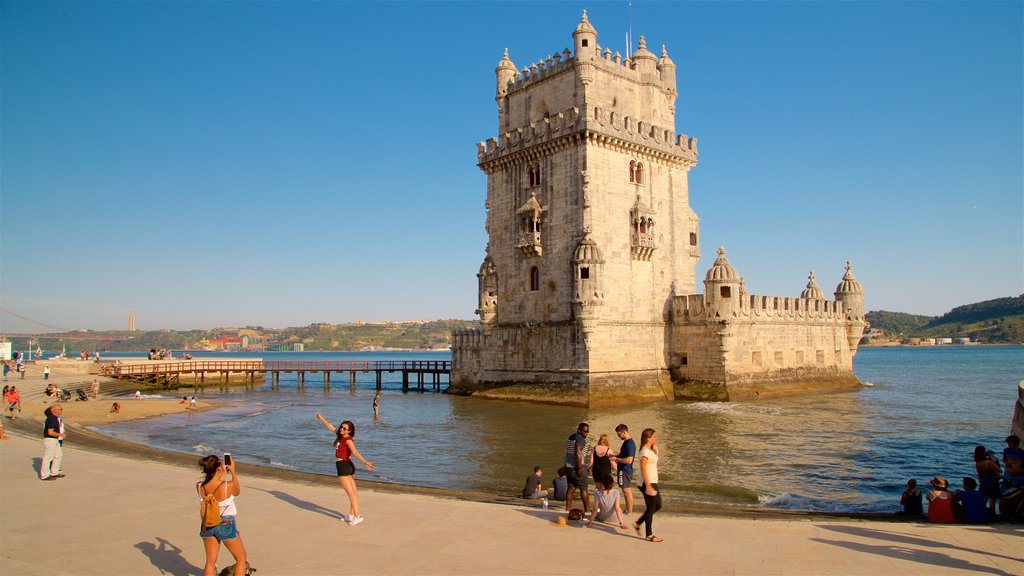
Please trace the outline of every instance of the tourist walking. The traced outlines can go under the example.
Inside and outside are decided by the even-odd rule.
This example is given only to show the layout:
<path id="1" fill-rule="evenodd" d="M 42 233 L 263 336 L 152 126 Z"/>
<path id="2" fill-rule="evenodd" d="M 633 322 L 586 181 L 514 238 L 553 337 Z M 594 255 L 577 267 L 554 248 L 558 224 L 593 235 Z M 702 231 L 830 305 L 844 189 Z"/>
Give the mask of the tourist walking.
<path id="1" fill-rule="evenodd" d="M 98 394 L 100 390 L 100 384 L 98 380 L 94 378 L 91 387 L 91 392 L 94 399 L 98 399 Z"/>
<path id="2" fill-rule="evenodd" d="M 350 504 L 350 511 L 348 515 L 342 515 L 342 519 L 352 526 L 362 523 L 364 519 L 359 510 L 358 495 L 354 476 L 355 467 L 351 460 L 354 455 L 370 471 L 374 471 L 374 465 L 361 456 L 354 444 L 355 424 L 347 420 L 343 422 L 336 428 L 317 412 L 314 417 L 337 436 L 334 441 L 337 473 L 340 485 L 347 494 Z"/>
<path id="3" fill-rule="evenodd" d="M 50 373 L 50 366 L 46 365 L 43 372 L 44 377 L 44 381 L 49 379 Z"/>
<path id="4" fill-rule="evenodd" d="M 233 459 L 224 464 L 217 455 L 209 455 L 199 460 L 199 466 L 205 475 L 204 479 L 196 484 L 197 492 L 201 501 L 211 494 L 217 499 L 221 522 L 209 528 L 201 525 L 200 535 L 203 541 L 206 557 L 203 576 L 213 576 L 217 574 L 216 563 L 222 542 L 235 559 L 234 576 L 245 576 L 247 572 L 247 558 L 246 551 L 236 524 L 237 509 L 234 498 L 240 494 L 240 484 Z"/>
<path id="5" fill-rule="evenodd" d="M 21 412 L 20 395 L 15 386 L 11 386 L 4 397 L 4 401 L 10 413 L 10 419 L 17 419 L 14 414 L 16 409 L 19 413 Z"/>
<path id="6" fill-rule="evenodd" d="M 634 507 L 634 502 L 631 488 L 633 483 L 634 471 L 633 463 L 636 453 L 636 445 L 629 432 L 627 425 L 623 423 L 617 426 L 615 430 L 617 435 L 622 441 L 619 452 L 613 459 L 617 466 L 617 473 L 616 477 L 618 486 L 621 490 L 626 504 L 626 516 L 632 515 Z"/>
<path id="7" fill-rule="evenodd" d="M 662 498 L 658 486 L 658 460 L 657 435 L 654 429 L 649 428 L 642 430 L 639 454 L 640 462 L 641 482 L 640 487 L 645 503 L 645 511 L 633 526 L 639 536 L 642 522 L 646 528 L 646 539 L 651 542 L 662 542 L 663 540 L 652 533 L 654 514 L 662 507 Z"/>
<path id="8" fill-rule="evenodd" d="M 6 382 L 8 381 L 9 365 L 5 360 L 3 363 L 2 371 L 3 373 L 3 381 Z"/>
<path id="9" fill-rule="evenodd" d="M 575 491 L 578 487 L 580 491 L 584 515 L 588 512 L 590 507 L 587 476 L 585 466 L 585 456 L 586 438 L 589 433 L 589 425 L 585 423 L 579 423 L 576 432 L 569 436 L 567 441 L 564 462 L 568 483 L 568 492 L 566 498 L 566 512 L 571 510 Z"/>
<path id="10" fill-rule="evenodd" d="M 44 450 L 40 468 L 40 480 L 50 481 L 65 477 L 62 471 L 62 443 L 65 436 L 65 429 L 62 417 L 62 405 L 54 404 L 43 411 L 46 416 L 43 432 L 43 444 Z"/>

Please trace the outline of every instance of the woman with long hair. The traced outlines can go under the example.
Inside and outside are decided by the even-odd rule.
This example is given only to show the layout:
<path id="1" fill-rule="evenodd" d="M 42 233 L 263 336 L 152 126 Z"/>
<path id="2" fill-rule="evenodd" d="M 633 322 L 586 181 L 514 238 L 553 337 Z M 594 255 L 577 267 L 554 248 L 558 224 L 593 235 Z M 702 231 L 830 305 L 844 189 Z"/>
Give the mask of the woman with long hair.
<path id="1" fill-rule="evenodd" d="M 350 503 L 350 511 L 348 515 L 343 515 L 342 519 L 352 526 L 360 524 L 364 520 L 359 510 L 358 497 L 354 475 L 355 467 L 351 460 L 354 455 L 370 471 L 374 470 L 373 464 L 362 457 L 354 445 L 355 424 L 346 419 L 336 428 L 317 412 L 314 417 L 319 421 L 336 436 L 334 442 L 336 461 L 336 466 L 339 482 L 346 493 Z"/>
<path id="2" fill-rule="evenodd" d="M 200 536 L 203 540 L 206 556 L 203 576 L 216 576 L 216 562 L 222 542 L 235 559 L 234 576 L 245 576 L 247 567 L 246 552 L 241 536 L 237 529 L 236 522 L 237 511 L 234 499 L 240 492 L 239 478 L 235 470 L 235 463 L 232 459 L 226 466 L 217 455 L 209 455 L 199 460 L 199 466 L 206 477 L 196 485 L 200 500 L 211 494 L 218 500 L 221 521 L 218 525 L 208 528 L 201 526 Z"/>
<path id="3" fill-rule="evenodd" d="M 996 518 L 996 504 L 1001 496 L 999 481 L 1001 474 L 1001 468 L 998 461 L 982 446 L 976 446 L 973 454 L 979 485 L 979 491 L 984 499 L 989 510 L 991 517 Z"/>
<path id="4" fill-rule="evenodd" d="M 591 471 L 596 487 L 601 485 L 605 476 L 613 475 L 615 464 L 611 458 L 612 454 L 609 437 L 607 434 L 601 434 L 597 444 L 593 449 L 590 455 L 590 459 L 588 465 Z"/>
<path id="5" fill-rule="evenodd" d="M 654 514 L 662 507 L 662 500 L 658 486 L 658 458 L 657 437 L 654 429 L 649 428 L 644 430 L 641 435 L 640 448 L 638 455 L 640 461 L 641 483 L 640 487 L 645 503 L 645 511 L 633 526 L 639 536 L 641 520 L 645 525 L 646 529 L 646 539 L 651 542 L 662 542 L 662 539 L 653 534 L 652 530 Z"/>

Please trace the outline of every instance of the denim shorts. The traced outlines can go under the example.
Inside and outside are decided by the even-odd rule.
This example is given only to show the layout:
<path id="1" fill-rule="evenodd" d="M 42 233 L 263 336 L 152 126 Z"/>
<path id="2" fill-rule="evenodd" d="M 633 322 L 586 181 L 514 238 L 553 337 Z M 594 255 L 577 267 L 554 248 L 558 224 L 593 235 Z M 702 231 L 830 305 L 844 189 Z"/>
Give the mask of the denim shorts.
<path id="1" fill-rule="evenodd" d="M 235 539 L 238 535 L 234 516 L 221 516 L 221 523 L 210 528 L 205 528 L 201 530 L 200 535 L 203 538 L 211 537 L 216 538 L 218 542 Z"/>

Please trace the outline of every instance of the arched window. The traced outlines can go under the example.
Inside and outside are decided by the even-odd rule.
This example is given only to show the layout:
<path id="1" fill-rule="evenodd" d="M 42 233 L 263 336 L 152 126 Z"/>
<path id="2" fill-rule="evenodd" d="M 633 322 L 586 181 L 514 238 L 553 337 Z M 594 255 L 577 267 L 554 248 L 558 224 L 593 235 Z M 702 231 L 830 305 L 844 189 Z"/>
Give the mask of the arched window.
<path id="1" fill-rule="evenodd" d="M 540 275 L 538 267 L 535 266 L 530 268 L 530 291 L 538 291 L 540 287 Z"/>
<path id="2" fill-rule="evenodd" d="M 541 180 L 540 163 L 534 165 L 528 166 L 528 175 L 529 187 L 533 187 L 541 185 Z"/>
<path id="3" fill-rule="evenodd" d="M 629 183 L 636 183 L 636 161 L 631 161 L 629 165 Z"/>
<path id="4" fill-rule="evenodd" d="M 635 172 L 635 184 L 643 184 L 643 165 L 637 162 Z"/>

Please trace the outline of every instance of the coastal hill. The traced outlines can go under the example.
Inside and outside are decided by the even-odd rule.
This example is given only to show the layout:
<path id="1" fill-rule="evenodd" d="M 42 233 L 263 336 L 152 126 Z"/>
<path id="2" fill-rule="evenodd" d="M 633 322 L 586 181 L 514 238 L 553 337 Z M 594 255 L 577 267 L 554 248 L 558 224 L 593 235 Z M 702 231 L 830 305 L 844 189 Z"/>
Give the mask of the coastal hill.
<path id="1" fill-rule="evenodd" d="M 972 342 L 987 344 L 1013 344 L 1024 343 L 1024 295 L 1014 297 L 1000 298 L 957 307 L 938 317 L 925 316 L 885 311 L 871 311 L 866 314 L 866 319 L 872 327 L 865 335 L 869 343 L 890 342 L 907 342 L 915 339 L 930 338 L 970 338 Z"/>

